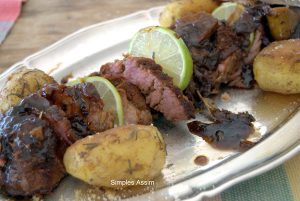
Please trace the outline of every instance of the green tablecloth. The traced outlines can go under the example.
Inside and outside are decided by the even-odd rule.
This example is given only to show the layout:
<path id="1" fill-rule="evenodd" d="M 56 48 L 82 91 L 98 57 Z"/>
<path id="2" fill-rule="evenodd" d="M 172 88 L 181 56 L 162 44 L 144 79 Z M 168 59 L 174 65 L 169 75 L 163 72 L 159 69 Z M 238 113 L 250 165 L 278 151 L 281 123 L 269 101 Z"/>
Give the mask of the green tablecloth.
<path id="1" fill-rule="evenodd" d="M 300 201 L 300 153 L 297 156 L 291 159 L 284 164 L 264 174 L 251 179 L 241 183 L 234 186 L 217 196 L 213 198 L 208 198 L 204 201 Z"/>

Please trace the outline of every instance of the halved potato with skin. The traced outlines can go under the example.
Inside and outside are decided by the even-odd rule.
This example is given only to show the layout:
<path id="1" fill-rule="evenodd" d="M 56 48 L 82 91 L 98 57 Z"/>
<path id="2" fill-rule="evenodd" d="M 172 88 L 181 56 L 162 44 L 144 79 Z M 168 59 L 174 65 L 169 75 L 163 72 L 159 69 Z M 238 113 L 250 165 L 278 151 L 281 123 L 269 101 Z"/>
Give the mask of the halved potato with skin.
<path id="1" fill-rule="evenodd" d="M 37 69 L 35 69 L 21 68 L 9 76 L 8 79 L 0 93 L 0 100 L 1 104 L 0 107 L 0 112 L 2 113 L 6 112 L 9 108 L 14 106 L 18 104 L 22 99 L 31 94 L 36 92 L 40 89 L 46 84 L 56 83 L 56 82 L 53 78 L 42 71 Z"/>
<path id="2" fill-rule="evenodd" d="M 123 187 L 118 181 L 130 181 L 132 186 L 139 180 L 147 181 L 152 179 L 159 175 L 165 163 L 166 157 L 166 153 L 165 144 L 161 135 L 157 128 L 153 126 L 130 125 L 120 127 L 111 129 L 104 132 L 89 136 L 76 142 L 68 148 L 64 156 L 64 164 L 68 173 L 73 176 L 82 180 L 92 185 L 116 188 Z"/>
<path id="3" fill-rule="evenodd" d="M 269 91 L 285 94 L 293 94 L 300 93 L 300 39 L 291 39 L 282 41 L 274 42 L 265 48 L 256 56 L 253 67 L 255 79 L 262 90 Z"/>

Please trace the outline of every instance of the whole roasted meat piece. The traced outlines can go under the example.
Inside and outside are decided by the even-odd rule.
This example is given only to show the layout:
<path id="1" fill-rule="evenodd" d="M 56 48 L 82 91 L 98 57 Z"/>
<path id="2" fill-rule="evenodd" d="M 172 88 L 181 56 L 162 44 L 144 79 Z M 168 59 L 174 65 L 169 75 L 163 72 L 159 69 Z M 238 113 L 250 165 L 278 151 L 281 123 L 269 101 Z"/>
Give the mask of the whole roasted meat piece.
<path id="1" fill-rule="evenodd" d="M 3 192 L 11 196 L 18 197 L 29 197 L 38 194 L 44 195 L 52 191 L 58 184 L 65 175 L 65 171 L 62 160 L 66 148 L 77 140 L 89 135 L 114 127 L 114 117 L 112 113 L 103 111 L 104 105 L 94 85 L 87 83 L 77 85 L 73 87 L 69 87 L 62 85 L 54 84 L 46 86 L 37 93 L 23 99 L 21 103 L 0 116 L 0 187 Z"/>
<path id="2" fill-rule="evenodd" d="M 67 146 L 77 139 L 71 128 L 71 124 L 65 116 L 65 113 L 56 106 L 51 106 L 48 100 L 35 94 L 24 99 L 19 105 L 14 107 L 1 116 L 0 121 L 0 165 L 1 169 L 0 174 L 0 186 L 2 191 L 12 196 L 31 196 L 35 194 L 46 194 L 52 191 L 54 187 L 58 184 L 65 174 L 64 167 L 62 161 L 62 157 Z"/>

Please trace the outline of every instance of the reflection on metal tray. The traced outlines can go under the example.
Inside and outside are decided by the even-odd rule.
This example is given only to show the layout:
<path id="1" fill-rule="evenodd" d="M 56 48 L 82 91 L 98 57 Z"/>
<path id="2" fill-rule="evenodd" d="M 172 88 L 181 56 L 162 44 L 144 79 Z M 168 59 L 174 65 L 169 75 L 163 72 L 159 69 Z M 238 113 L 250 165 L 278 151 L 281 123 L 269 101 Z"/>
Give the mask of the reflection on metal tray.
<path id="1" fill-rule="evenodd" d="M 251 136 L 252 140 L 260 142 L 250 150 L 242 154 L 230 151 L 220 151 L 212 148 L 201 139 L 189 133 L 185 121 L 175 125 L 162 119 L 156 124 L 164 135 L 168 152 L 167 164 L 160 177 L 156 181 L 155 188 L 137 188 L 119 191 L 91 187 L 73 178 L 69 177 L 63 180 L 54 193 L 45 198 L 45 200 L 102 200 L 112 200 L 122 198 L 133 200 L 198 200 L 205 196 L 210 196 L 214 195 L 238 182 L 262 173 L 280 164 L 300 151 L 300 114 L 298 110 L 300 103 L 300 96 L 286 96 L 270 93 L 265 93 L 258 89 L 248 90 L 232 90 L 227 90 L 231 97 L 230 101 L 224 101 L 219 97 L 214 98 L 218 106 L 235 112 L 248 111 L 257 119 L 255 125 L 257 132 Z M 126 51 L 130 39 L 136 31 L 143 27 L 158 24 L 158 17 L 162 7 L 135 13 L 125 17 L 102 23 L 83 29 L 67 37 L 47 48 L 27 58 L 0 75 L 0 86 L 2 86 L 8 74 L 22 66 L 40 69 L 52 75 L 58 80 L 71 73 L 76 77 L 88 74 L 99 69 L 100 65 L 120 57 Z M 195 165 L 194 158 L 200 155 L 209 157 L 209 163 L 204 166 Z M 202 118 L 200 114 L 197 118 Z"/>
<path id="2" fill-rule="evenodd" d="M 300 7 L 300 0 L 261 0 L 264 2 L 270 4 L 286 5 L 291 6 L 295 6 Z"/>

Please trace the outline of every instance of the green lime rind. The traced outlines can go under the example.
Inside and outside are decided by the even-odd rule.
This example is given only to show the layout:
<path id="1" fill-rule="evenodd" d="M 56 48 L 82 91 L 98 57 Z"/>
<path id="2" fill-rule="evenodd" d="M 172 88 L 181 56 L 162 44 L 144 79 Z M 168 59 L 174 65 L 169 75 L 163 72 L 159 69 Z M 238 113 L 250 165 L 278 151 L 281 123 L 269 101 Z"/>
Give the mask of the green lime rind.
<path id="1" fill-rule="evenodd" d="M 81 83 L 88 82 L 89 82 L 95 85 L 94 83 L 96 82 L 100 82 L 104 84 L 112 93 L 116 103 L 116 110 L 118 121 L 118 126 L 120 126 L 124 125 L 124 113 L 121 96 L 116 88 L 110 81 L 105 78 L 97 76 L 91 76 L 93 77 L 88 77 L 80 78 L 76 80 L 71 81 L 66 84 L 68 86 L 73 86 Z M 108 103 L 103 103 L 106 104 Z M 101 94 L 100 95 L 101 97 Z"/>
<path id="2" fill-rule="evenodd" d="M 173 31 L 169 29 L 160 27 L 158 29 L 162 32 L 169 35 L 179 47 L 180 48 L 178 48 L 180 52 L 185 66 L 182 71 L 180 77 L 180 82 L 178 86 L 181 90 L 184 90 L 188 85 L 192 77 L 193 71 L 193 61 L 188 48 L 182 38 L 178 37 L 178 35 Z"/>
<path id="3" fill-rule="evenodd" d="M 147 27 L 137 32 L 132 39 L 130 44 L 129 47 L 129 54 L 133 52 L 134 45 L 136 41 L 140 34 L 147 33 L 149 33 L 157 31 L 166 35 L 176 44 L 178 51 L 180 54 L 182 61 L 183 64 L 182 69 L 180 76 L 180 80 L 178 84 L 174 83 L 175 84 L 182 90 L 184 90 L 188 85 L 192 77 L 193 71 L 193 61 L 190 53 L 188 48 L 183 40 L 174 31 L 167 28 L 156 26 L 150 26 L 152 27 Z M 159 64 L 159 59 L 158 62 Z"/>

